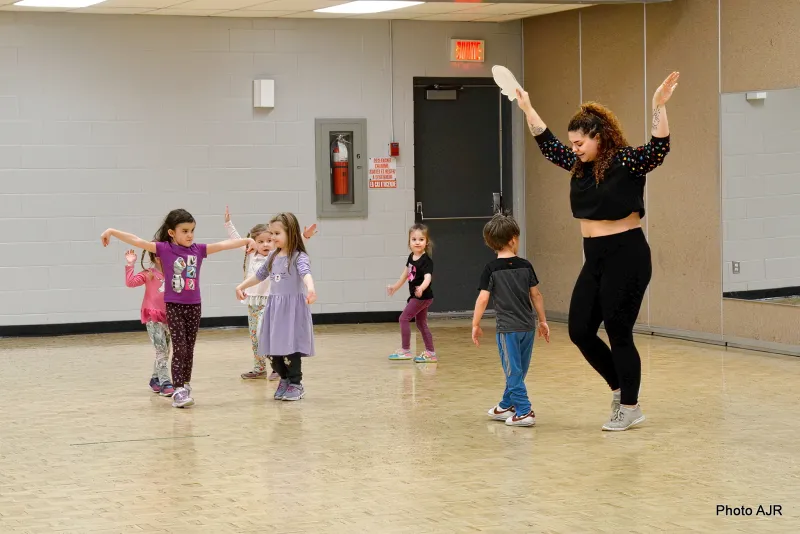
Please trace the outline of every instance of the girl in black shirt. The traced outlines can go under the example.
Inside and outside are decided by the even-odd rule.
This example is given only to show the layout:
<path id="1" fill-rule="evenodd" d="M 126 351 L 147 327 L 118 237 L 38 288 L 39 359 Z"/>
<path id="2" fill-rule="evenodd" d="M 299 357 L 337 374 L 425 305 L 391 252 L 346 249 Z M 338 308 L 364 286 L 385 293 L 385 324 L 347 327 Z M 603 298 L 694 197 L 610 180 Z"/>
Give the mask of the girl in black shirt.
<path id="1" fill-rule="evenodd" d="M 628 145 L 616 116 L 602 105 L 591 102 L 583 104 L 567 126 L 571 147 L 564 146 L 549 130 L 532 106 L 527 91 L 517 90 L 518 104 L 525 113 L 529 127 L 545 158 L 571 172 L 570 201 L 573 216 L 581 221 L 585 262 L 574 287 L 569 310 L 569 335 L 589 363 L 606 381 L 612 390 L 612 414 L 602 430 L 620 431 L 645 421 L 637 399 L 641 381 L 641 361 L 633 340 L 633 330 L 652 271 L 650 249 L 641 227 L 641 219 L 644 215 L 644 188 L 647 174 L 661 164 L 670 149 L 669 130 L 665 106 L 677 85 L 679 75 L 675 71 L 658 87 L 653 98 L 652 137 L 646 145 L 634 148 Z M 603 321 L 611 345 L 610 349 L 596 334 Z"/>
<path id="2" fill-rule="evenodd" d="M 434 363 L 438 362 L 434 348 L 432 335 L 427 324 L 427 312 L 433 301 L 432 281 L 433 267 L 433 261 L 431 257 L 431 244 L 428 228 L 421 224 L 415 224 L 409 231 L 409 247 L 412 252 L 408 257 L 404 271 L 397 283 L 387 287 L 388 295 L 393 295 L 407 280 L 410 294 L 405 309 L 401 315 L 400 319 L 402 347 L 389 356 L 389 360 L 409 360 L 413 358 L 416 363 Z M 423 338 L 426 350 L 417 357 L 413 357 L 410 350 L 410 322 L 413 317 Z"/>

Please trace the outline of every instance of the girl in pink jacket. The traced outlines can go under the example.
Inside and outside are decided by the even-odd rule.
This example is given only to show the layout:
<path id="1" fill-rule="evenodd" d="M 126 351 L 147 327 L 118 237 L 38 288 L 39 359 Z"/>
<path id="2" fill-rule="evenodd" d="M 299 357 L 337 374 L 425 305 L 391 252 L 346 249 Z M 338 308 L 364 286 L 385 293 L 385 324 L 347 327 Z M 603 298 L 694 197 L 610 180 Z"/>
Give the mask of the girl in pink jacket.
<path id="1" fill-rule="evenodd" d="M 172 396 L 174 389 L 169 372 L 169 360 L 171 340 L 166 315 L 166 308 L 164 298 L 164 276 L 160 260 L 154 253 L 143 253 L 141 265 L 143 270 L 134 275 L 134 267 L 137 257 L 135 250 L 127 250 L 126 255 L 126 286 L 131 287 L 145 286 L 145 292 L 141 309 L 141 322 L 146 325 L 147 331 L 156 353 L 152 377 L 149 385 L 152 391 L 166 397 Z M 144 257 L 149 254 L 152 267 L 144 268 Z"/>

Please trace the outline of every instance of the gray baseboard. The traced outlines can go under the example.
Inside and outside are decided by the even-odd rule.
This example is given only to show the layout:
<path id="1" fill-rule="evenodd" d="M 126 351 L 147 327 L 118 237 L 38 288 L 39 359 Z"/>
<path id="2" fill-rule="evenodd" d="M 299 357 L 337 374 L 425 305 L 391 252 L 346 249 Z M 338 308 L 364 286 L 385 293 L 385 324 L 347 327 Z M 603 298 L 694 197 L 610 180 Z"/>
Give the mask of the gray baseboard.
<path id="1" fill-rule="evenodd" d="M 673 329 L 637 323 L 634 327 L 634 333 L 645 335 L 650 335 L 726 347 L 785 355 L 800 356 L 800 346 L 777 343 L 745 338 L 739 338 L 717 334 L 686 330 Z M 568 323 L 568 313 L 547 311 L 548 322 L 559 323 Z M 463 314 L 437 314 L 438 317 L 450 317 L 457 318 L 471 316 L 471 312 L 463 312 Z M 494 316 L 494 312 L 487 311 L 486 316 Z"/>

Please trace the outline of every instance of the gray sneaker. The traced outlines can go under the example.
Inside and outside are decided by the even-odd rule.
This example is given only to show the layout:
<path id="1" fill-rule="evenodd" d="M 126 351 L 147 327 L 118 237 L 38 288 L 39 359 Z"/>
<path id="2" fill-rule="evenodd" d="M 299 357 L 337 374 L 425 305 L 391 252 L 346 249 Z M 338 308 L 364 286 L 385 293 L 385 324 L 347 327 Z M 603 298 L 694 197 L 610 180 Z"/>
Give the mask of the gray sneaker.
<path id="1" fill-rule="evenodd" d="M 298 401 L 303 398 L 305 393 L 304 388 L 302 384 L 290 384 L 283 398 L 284 401 Z"/>
<path id="2" fill-rule="evenodd" d="M 616 411 L 620 408 L 621 400 L 621 391 L 612 392 L 612 396 L 611 413 L 610 418 L 614 419 L 613 418 Z M 641 394 L 641 383 L 638 392 L 638 396 L 642 395 Z"/>
<path id="3" fill-rule="evenodd" d="M 172 406 L 176 408 L 185 408 L 193 405 L 194 401 L 190 395 L 190 390 L 185 387 L 178 387 L 175 391 L 172 397 L 173 401 Z"/>
<path id="4" fill-rule="evenodd" d="M 623 431 L 645 421 L 645 417 L 642 412 L 641 407 L 637 405 L 637 407 L 632 409 L 621 406 L 615 413 L 607 423 L 601 428 L 606 431 Z"/>
<path id="5" fill-rule="evenodd" d="M 285 379 L 281 379 L 274 395 L 274 400 L 283 400 L 289 386 L 289 381 Z"/>

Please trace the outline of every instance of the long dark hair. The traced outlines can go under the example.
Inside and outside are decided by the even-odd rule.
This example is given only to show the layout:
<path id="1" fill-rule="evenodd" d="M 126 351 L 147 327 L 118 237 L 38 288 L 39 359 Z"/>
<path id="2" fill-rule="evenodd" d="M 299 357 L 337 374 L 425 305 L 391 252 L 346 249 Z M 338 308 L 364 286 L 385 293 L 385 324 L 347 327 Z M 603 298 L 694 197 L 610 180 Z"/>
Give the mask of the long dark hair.
<path id="1" fill-rule="evenodd" d="M 307 253 L 303 241 L 299 223 L 295 215 L 289 212 L 284 212 L 275 216 L 270 222 L 270 224 L 279 223 L 283 226 L 287 234 L 287 243 L 286 250 L 289 261 L 289 271 L 290 273 L 293 256 L 297 252 Z M 271 273 L 272 268 L 275 258 L 282 249 L 276 248 L 270 256 L 267 266 L 267 271 Z"/>
<path id="2" fill-rule="evenodd" d="M 581 106 L 579 111 L 572 118 L 568 126 L 568 132 L 581 132 L 585 135 L 598 141 L 598 155 L 594 162 L 594 174 L 596 183 L 602 181 L 619 149 L 628 145 L 617 117 L 607 107 L 595 102 L 586 102 Z M 573 178 L 583 178 L 583 162 L 577 157 L 572 170 Z"/>
<path id="3" fill-rule="evenodd" d="M 168 232 L 176 229 L 178 225 L 185 223 L 196 223 L 194 217 L 187 211 L 183 209 L 176 209 L 169 212 L 153 237 L 153 242 L 171 242 L 171 238 Z M 156 255 L 152 252 L 147 252 L 147 254 L 142 254 L 141 266 L 144 270 L 144 259 L 145 255 L 149 255 L 150 263 L 155 264 Z"/>
<path id="4" fill-rule="evenodd" d="M 254 239 L 263 233 L 269 232 L 269 226 L 266 224 L 257 224 L 251 229 L 247 235 L 248 238 L 252 238 Z M 245 276 L 247 275 L 247 262 L 248 254 L 245 250 L 245 256 L 243 264 L 243 268 Z"/>

